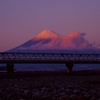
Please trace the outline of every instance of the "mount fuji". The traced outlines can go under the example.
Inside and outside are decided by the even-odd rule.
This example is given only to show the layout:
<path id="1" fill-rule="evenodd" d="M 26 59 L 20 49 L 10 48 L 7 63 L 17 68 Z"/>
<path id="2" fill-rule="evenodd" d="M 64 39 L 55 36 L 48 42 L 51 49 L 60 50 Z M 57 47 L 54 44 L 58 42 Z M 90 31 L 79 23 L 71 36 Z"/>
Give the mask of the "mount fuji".
<path id="1" fill-rule="evenodd" d="M 8 51 L 17 52 L 83 52 L 87 53 L 87 51 L 90 52 L 95 52 L 96 50 L 96 54 L 99 50 L 100 49 L 94 46 L 94 45 L 90 43 L 84 38 L 85 34 L 86 33 L 80 33 L 77 31 L 74 32 L 69 34 L 68 36 L 65 36 L 57 34 L 57 33 L 50 30 L 45 30 L 43 31 L 35 36 L 35 37 L 21 45 L 13 49 L 12 49 Z"/>

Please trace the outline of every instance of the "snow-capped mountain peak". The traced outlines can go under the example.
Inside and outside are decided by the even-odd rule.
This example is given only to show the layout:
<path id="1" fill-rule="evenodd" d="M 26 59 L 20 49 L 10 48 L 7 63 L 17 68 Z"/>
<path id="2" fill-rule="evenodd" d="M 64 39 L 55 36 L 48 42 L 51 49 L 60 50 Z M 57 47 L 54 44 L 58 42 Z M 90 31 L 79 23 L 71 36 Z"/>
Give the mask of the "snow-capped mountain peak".
<path id="1" fill-rule="evenodd" d="M 43 31 L 37 35 L 36 34 L 35 38 L 40 39 L 44 39 L 53 38 L 51 39 L 55 38 L 58 38 L 60 35 L 50 30 L 45 30 Z"/>

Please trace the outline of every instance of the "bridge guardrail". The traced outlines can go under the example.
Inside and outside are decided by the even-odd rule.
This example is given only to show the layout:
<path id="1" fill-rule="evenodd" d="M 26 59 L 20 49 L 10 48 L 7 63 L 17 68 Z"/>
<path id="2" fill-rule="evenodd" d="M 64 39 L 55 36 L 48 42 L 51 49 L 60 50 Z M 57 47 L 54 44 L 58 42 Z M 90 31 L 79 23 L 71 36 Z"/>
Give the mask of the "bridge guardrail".
<path id="1" fill-rule="evenodd" d="M 18 63 L 26 61 L 25 62 L 31 61 L 29 62 L 39 62 L 37 61 L 42 62 L 48 62 L 49 64 L 49 60 L 51 62 L 58 62 L 56 63 L 63 62 L 61 63 L 68 62 L 72 62 L 76 63 L 80 62 L 78 63 L 86 62 L 90 63 L 91 61 L 91 63 L 95 62 L 100 63 L 100 54 L 64 54 L 60 53 L 62 54 L 58 53 L 9 53 L 5 52 L 7 53 L 0 53 L 0 63 L 3 62 L 11 61 L 16 62 L 20 62 Z"/>

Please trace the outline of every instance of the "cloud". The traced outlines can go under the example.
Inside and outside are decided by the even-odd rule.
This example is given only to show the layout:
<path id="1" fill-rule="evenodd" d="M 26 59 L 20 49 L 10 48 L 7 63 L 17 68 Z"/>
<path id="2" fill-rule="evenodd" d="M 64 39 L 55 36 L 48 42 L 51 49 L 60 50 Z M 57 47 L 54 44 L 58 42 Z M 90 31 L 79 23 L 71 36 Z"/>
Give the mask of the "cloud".
<path id="1" fill-rule="evenodd" d="M 87 34 L 85 33 L 81 33 L 80 32 L 81 36 L 85 36 Z"/>
<path id="2" fill-rule="evenodd" d="M 81 49 L 86 48 L 88 44 L 89 44 L 87 40 L 85 40 L 84 35 L 85 37 L 85 33 L 79 33 L 77 30 L 76 32 L 70 33 L 66 38 L 66 39 L 65 43 L 69 45 L 66 45 L 65 44 L 66 48 L 68 46 L 69 48 L 70 50 L 70 48 L 75 49 Z"/>

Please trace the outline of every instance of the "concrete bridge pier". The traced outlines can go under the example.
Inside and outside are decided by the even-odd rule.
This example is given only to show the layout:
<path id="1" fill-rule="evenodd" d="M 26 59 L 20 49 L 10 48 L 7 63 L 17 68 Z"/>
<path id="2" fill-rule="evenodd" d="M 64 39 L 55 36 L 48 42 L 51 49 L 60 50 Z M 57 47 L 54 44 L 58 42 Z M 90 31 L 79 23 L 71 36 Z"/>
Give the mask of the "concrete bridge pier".
<path id="1" fill-rule="evenodd" d="M 7 63 L 7 75 L 10 76 L 14 74 L 14 64 L 12 63 Z"/>
<path id="2" fill-rule="evenodd" d="M 71 73 L 72 72 L 72 68 L 74 65 L 74 63 L 73 63 L 69 62 L 71 63 L 66 63 L 67 71 L 67 73 Z"/>

